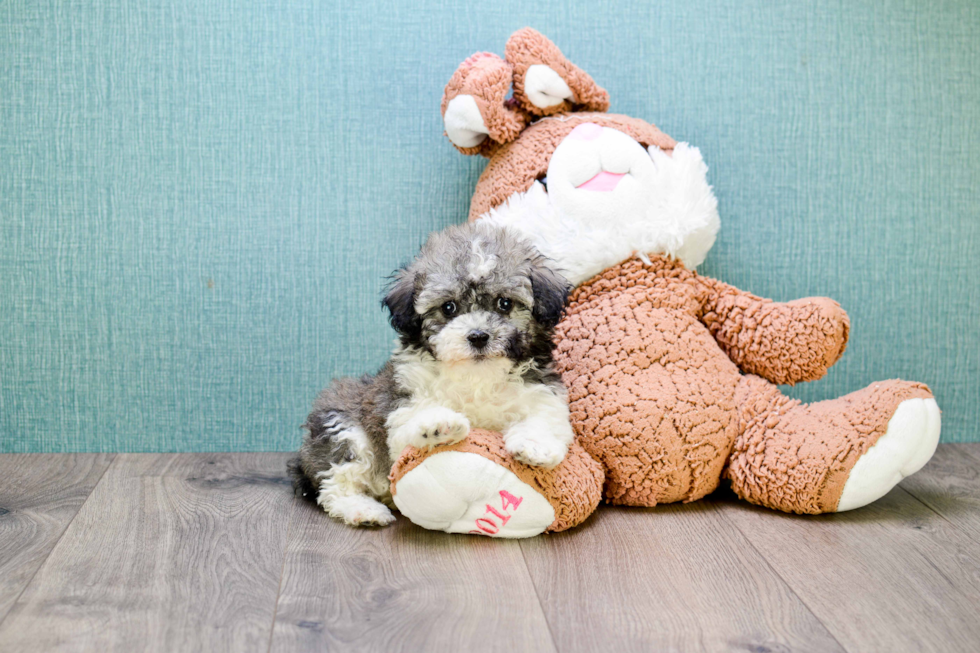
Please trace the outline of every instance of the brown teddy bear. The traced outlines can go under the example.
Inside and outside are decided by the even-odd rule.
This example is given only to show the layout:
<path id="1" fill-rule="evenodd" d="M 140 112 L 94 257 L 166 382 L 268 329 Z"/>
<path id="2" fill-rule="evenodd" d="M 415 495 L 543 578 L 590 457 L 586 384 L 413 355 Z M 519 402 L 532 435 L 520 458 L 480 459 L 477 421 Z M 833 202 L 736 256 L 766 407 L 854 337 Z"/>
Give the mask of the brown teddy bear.
<path id="1" fill-rule="evenodd" d="M 529 469 L 507 457 L 497 434 L 481 432 L 452 447 L 407 452 L 394 466 L 391 478 L 395 504 L 411 519 L 428 528 L 515 537 L 568 528 L 584 520 L 598 501 L 598 486 L 607 502 L 637 506 L 698 499 L 713 491 L 724 477 L 745 500 L 782 511 L 811 514 L 850 510 L 873 502 L 930 459 L 940 438 L 940 410 L 924 384 L 895 380 L 880 382 L 840 398 L 807 405 L 783 395 L 776 385 L 820 379 L 844 352 L 850 326 L 846 313 L 830 298 L 809 298 L 780 304 L 693 272 L 712 246 L 719 226 L 716 200 L 706 180 L 707 169 L 697 148 L 675 141 L 644 120 L 606 113 L 609 95 L 538 32 L 525 27 L 508 40 L 505 59 L 489 53 L 474 54 L 459 67 L 446 88 L 442 106 L 446 134 L 459 151 L 490 158 L 473 196 L 469 220 L 485 219 L 520 232 L 561 267 L 576 287 L 557 333 L 556 359 L 565 385 L 578 445 L 556 470 Z M 538 517 L 520 522 L 517 498 L 538 494 Z M 440 461 L 440 456 L 465 454 L 474 458 Z M 598 470 L 583 452 L 602 465 Z"/>

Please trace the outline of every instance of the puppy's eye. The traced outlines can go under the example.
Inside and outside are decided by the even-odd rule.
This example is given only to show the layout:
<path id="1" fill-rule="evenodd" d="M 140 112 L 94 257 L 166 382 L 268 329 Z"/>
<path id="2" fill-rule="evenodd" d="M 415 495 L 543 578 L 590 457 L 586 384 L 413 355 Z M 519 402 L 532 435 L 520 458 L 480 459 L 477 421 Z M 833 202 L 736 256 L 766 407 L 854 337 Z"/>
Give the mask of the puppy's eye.
<path id="1" fill-rule="evenodd" d="M 509 313 L 512 308 L 513 303 L 511 299 L 501 297 L 497 299 L 497 308 L 500 312 L 505 313 Z"/>
<path id="2" fill-rule="evenodd" d="M 450 301 L 445 303 L 441 306 L 441 310 L 444 315 L 448 317 L 455 315 L 458 309 L 457 305 L 454 301 Z"/>

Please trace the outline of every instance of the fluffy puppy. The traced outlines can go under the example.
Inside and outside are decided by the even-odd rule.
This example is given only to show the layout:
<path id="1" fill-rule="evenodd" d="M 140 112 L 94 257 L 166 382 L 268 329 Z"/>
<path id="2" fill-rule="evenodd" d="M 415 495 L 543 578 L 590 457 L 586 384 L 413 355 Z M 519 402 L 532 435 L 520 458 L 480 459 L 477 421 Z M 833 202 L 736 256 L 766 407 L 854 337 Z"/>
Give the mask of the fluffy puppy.
<path id="1" fill-rule="evenodd" d="M 375 376 L 337 380 L 319 395 L 304 426 L 308 431 L 293 467 L 297 492 L 321 505 L 330 516 L 352 525 L 385 525 L 393 521 L 388 473 L 405 446 L 424 448 L 461 441 L 473 427 L 502 431 L 507 449 L 522 463 L 553 468 L 562 461 L 572 440 L 566 393 L 552 365 L 553 328 L 560 319 L 570 288 L 568 283 L 531 244 L 509 231 L 482 222 L 453 227 L 431 236 L 415 259 L 395 275 L 383 302 L 400 339 L 391 359 Z"/>

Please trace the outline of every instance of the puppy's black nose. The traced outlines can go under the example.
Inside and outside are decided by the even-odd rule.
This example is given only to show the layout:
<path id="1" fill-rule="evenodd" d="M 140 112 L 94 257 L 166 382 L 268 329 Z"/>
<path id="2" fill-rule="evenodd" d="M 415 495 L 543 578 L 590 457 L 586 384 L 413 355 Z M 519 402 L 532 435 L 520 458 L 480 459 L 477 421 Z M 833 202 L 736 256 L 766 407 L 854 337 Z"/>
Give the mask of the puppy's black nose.
<path id="1" fill-rule="evenodd" d="M 489 334 L 481 330 L 473 330 L 467 335 L 467 339 L 474 348 L 481 349 L 485 347 L 488 343 L 490 338 Z"/>

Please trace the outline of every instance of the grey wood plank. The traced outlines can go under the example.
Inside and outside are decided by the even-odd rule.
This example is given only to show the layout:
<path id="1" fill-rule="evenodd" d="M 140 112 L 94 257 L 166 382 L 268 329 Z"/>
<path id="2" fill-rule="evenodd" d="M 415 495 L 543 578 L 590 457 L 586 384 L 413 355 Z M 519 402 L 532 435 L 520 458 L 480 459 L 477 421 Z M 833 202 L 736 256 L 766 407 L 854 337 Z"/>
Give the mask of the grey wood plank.
<path id="1" fill-rule="evenodd" d="M 6 454 L 0 456 L 0 622 L 53 548 L 111 462 L 112 454 Z"/>
<path id="2" fill-rule="evenodd" d="M 932 460 L 918 473 L 904 480 L 900 487 L 953 523 L 955 527 L 968 532 L 975 538 L 980 539 L 980 444 L 946 444 L 940 446 Z"/>
<path id="3" fill-rule="evenodd" d="M 332 521 L 317 507 L 301 502 L 295 512 L 285 565 L 271 651 L 548 651 L 555 650 L 517 542 L 425 531 L 402 518 L 389 527 L 378 529 L 355 529 Z"/>
<path id="4" fill-rule="evenodd" d="M 118 455 L 87 501 L 0 626 L 0 650 L 19 651 L 266 651 L 268 645 L 293 499 L 285 475 L 286 454 L 197 454 L 151 455 Z"/>
<path id="5" fill-rule="evenodd" d="M 980 542 L 955 527 L 899 487 L 866 508 L 839 514 L 803 516 L 781 514 L 736 501 L 728 502 L 723 513 L 738 528 L 848 651 L 961 651 L 975 653 L 980 645 Z"/>
<path id="6" fill-rule="evenodd" d="M 837 642 L 730 522 L 720 517 L 717 506 L 706 501 L 646 509 L 601 506 L 586 524 L 569 532 L 522 542 L 522 549 L 560 652 L 582 651 L 842 651 Z"/>

